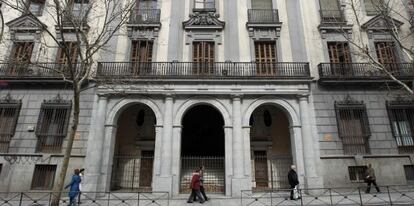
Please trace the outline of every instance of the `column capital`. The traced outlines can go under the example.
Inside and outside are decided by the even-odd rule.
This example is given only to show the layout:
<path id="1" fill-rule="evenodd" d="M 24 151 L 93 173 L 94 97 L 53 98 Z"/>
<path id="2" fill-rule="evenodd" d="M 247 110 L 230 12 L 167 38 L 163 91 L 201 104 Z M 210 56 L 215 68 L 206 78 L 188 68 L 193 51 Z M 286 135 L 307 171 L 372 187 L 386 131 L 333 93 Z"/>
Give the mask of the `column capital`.
<path id="1" fill-rule="evenodd" d="M 234 94 L 230 94 L 231 98 L 234 100 L 240 99 L 239 100 L 243 97 L 243 94 L 242 94 L 232 93 Z"/>
<path id="2" fill-rule="evenodd" d="M 175 96 L 175 94 L 173 93 L 165 93 L 164 95 L 166 99 L 173 99 Z"/>
<path id="3" fill-rule="evenodd" d="M 97 94 L 97 95 L 100 101 L 101 100 L 107 100 L 109 96 L 109 94 Z"/>
<path id="4" fill-rule="evenodd" d="M 308 93 L 303 93 L 305 94 L 298 94 L 297 96 L 300 102 L 301 101 L 308 101 L 309 95 Z"/>

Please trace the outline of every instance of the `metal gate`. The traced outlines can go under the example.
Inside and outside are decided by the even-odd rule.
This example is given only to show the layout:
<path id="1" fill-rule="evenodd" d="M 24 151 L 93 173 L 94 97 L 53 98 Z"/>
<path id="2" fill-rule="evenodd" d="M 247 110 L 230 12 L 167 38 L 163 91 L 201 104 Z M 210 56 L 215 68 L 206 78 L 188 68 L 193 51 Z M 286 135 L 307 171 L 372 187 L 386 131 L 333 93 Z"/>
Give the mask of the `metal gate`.
<path id="1" fill-rule="evenodd" d="M 190 156 L 186 156 L 181 158 L 181 165 L 180 188 L 180 193 L 189 193 L 191 188 L 189 188 L 193 172 L 202 166 L 204 166 L 204 182 L 203 184 L 206 192 L 211 193 L 225 193 L 225 157 L 220 156 L 218 157 L 210 157 Z"/>
<path id="2" fill-rule="evenodd" d="M 278 156 L 268 157 L 265 151 L 259 152 L 255 151 L 253 156 L 252 161 L 253 188 L 256 190 L 269 189 L 269 188 L 274 189 L 289 188 L 289 184 L 288 182 L 287 175 L 290 169 L 290 167 L 293 163 L 293 160 L 291 156 Z"/>
<path id="3" fill-rule="evenodd" d="M 152 178 L 153 172 L 153 151 L 149 152 L 143 152 L 141 157 L 133 156 L 115 156 L 114 160 L 112 177 L 111 180 L 111 190 L 130 190 L 147 191 L 151 191 Z"/>

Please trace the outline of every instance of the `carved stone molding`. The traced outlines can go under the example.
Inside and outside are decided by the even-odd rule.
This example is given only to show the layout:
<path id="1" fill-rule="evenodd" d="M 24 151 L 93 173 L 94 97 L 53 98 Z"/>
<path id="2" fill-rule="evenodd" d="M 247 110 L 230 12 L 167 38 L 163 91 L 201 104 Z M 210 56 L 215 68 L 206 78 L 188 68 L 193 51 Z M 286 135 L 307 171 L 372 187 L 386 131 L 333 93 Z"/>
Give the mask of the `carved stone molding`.
<path id="1" fill-rule="evenodd" d="M 396 19 L 389 17 L 385 17 L 380 14 L 379 14 L 368 21 L 361 26 L 362 28 L 363 29 L 367 31 L 368 35 L 369 38 L 373 38 L 375 32 L 376 33 L 383 33 L 389 31 L 390 31 L 395 27 L 399 29 L 403 24 L 404 23 Z"/>
<path id="2" fill-rule="evenodd" d="M 183 26 L 185 30 L 223 30 L 226 23 L 220 20 L 219 19 L 219 14 L 218 14 L 213 11 L 197 11 L 189 15 L 190 19 L 186 21 L 183 22 Z"/>
<path id="3" fill-rule="evenodd" d="M 32 41 L 39 40 L 41 36 L 41 33 L 47 26 L 34 17 L 30 15 L 26 14 L 6 23 L 6 24 L 9 28 L 12 41 L 13 40 L 28 41 Z"/>

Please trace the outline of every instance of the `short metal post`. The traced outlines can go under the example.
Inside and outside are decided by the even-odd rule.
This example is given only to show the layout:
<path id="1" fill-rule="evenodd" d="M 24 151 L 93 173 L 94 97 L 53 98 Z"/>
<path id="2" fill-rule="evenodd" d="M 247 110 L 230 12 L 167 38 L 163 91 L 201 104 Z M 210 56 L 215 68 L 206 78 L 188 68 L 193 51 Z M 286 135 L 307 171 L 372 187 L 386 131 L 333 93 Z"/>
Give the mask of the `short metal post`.
<path id="1" fill-rule="evenodd" d="M 389 189 L 389 186 L 385 187 L 387 188 L 388 198 L 389 196 L 390 204 L 392 206 L 393 205 L 392 200 Z"/>
<path id="2" fill-rule="evenodd" d="M 23 193 L 24 192 L 21 192 L 20 197 L 19 206 L 21 206 L 22 205 Z"/>
<path id="3" fill-rule="evenodd" d="M 140 200 L 140 192 L 137 192 L 138 197 L 137 198 L 137 206 L 139 206 Z"/>
<path id="4" fill-rule="evenodd" d="M 49 195 L 49 206 L 51 205 L 52 192 L 50 192 Z"/>
<path id="5" fill-rule="evenodd" d="M 358 189 L 360 200 L 361 206 L 363 205 L 363 203 L 361 191 L 359 186 Z"/>
<path id="6" fill-rule="evenodd" d="M 303 200 L 302 189 L 297 188 L 300 195 L 301 205 L 302 206 L 303 206 Z M 293 189 L 292 188 L 292 190 L 293 190 Z"/>
<path id="7" fill-rule="evenodd" d="M 333 206 L 333 201 L 331 188 L 329 188 L 329 193 L 331 204 Z"/>

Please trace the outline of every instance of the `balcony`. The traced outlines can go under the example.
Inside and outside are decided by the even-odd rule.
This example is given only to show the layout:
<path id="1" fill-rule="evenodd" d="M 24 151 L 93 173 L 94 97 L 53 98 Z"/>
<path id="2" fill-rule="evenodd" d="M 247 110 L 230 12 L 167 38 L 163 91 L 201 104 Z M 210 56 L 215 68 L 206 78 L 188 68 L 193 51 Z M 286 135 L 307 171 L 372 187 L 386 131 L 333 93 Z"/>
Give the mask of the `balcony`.
<path id="1" fill-rule="evenodd" d="M 160 23 L 160 16 L 161 10 L 159 9 L 140 9 L 131 13 L 130 19 L 128 23 L 128 24 L 132 25 L 153 24 L 159 25 Z"/>
<path id="2" fill-rule="evenodd" d="M 321 24 L 346 24 L 346 21 L 342 11 L 340 10 L 320 10 L 321 22 Z"/>
<path id="3" fill-rule="evenodd" d="M 253 79 L 298 80 L 310 80 L 309 63 L 262 63 L 240 62 L 215 62 L 213 63 L 181 62 L 101 62 L 98 65 L 97 77 L 101 79 L 124 79 L 128 80 L 149 79 L 206 79 L 215 79 L 219 80 L 234 79 Z"/>
<path id="4" fill-rule="evenodd" d="M 322 63 L 318 65 L 319 77 L 319 82 L 322 83 L 358 83 L 362 83 L 383 82 L 392 81 L 385 73 L 378 70 L 372 64 L 368 63 Z M 410 63 L 395 63 L 391 64 L 384 64 L 385 68 L 393 74 L 397 78 L 400 80 L 412 80 L 414 77 L 414 64 Z"/>
<path id="5" fill-rule="evenodd" d="M 61 71 L 67 70 L 67 66 L 63 64 L 53 63 L 20 63 L 13 62 L 9 63 L 0 63 L 0 80 L 7 80 L 10 82 L 34 82 L 38 81 L 45 82 L 63 82 L 63 79 Z"/>
<path id="6" fill-rule="evenodd" d="M 272 24 L 279 23 L 279 21 L 278 10 L 268 9 L 249 9 L 248 12 L 248 23 L 253 24 Z"/>

